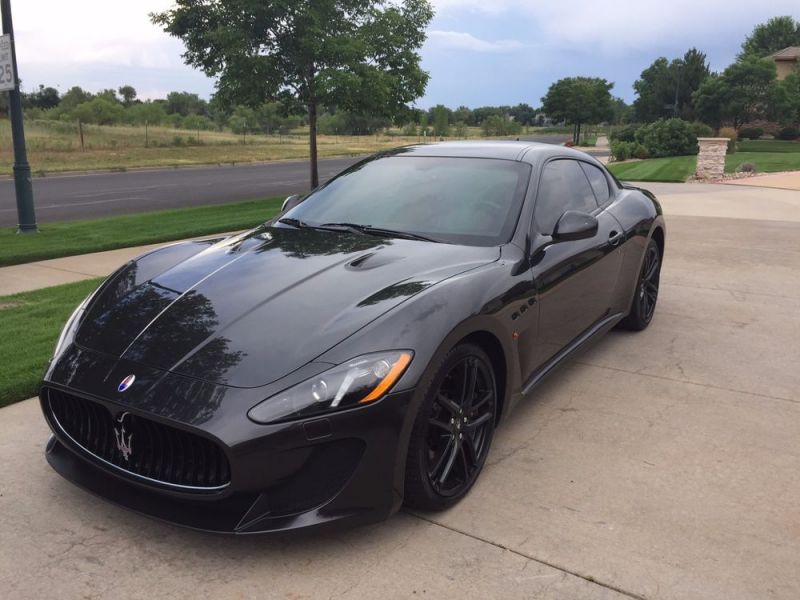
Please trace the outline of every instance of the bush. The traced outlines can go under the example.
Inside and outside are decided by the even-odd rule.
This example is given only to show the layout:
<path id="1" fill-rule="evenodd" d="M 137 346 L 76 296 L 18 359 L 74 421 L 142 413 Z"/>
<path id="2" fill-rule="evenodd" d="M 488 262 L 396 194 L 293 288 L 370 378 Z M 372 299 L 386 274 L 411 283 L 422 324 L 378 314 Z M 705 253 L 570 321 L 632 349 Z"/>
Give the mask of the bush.
<path id="1" fill-rule="evenodd" d="M 800 138 L 800 129 L 796 126 L 788 126 L 782 128 L 778 133 L 777 137 L 781 140 L 785 140 L 789 141 L 794 140 Z"/>
<path id="2" fill-rule="evenodd" d="M 631 124 L 614 130 L 609 134 L 609 141 L 630 142 L 634 142 L 636 133 L 641 127 L 640 125 L 635 125 Z"/>
<path id="3" fill-rule="evenodd" d="M 612 141 L 610 144 L 611 153 L 615 161 L 622 161 L 627 160 L 632 157 L 634 142 L 620 141 Z"/>
<path id="4" fill-rule="evenodd" d="M 759 127 L 742 127 L 738 133 L 738 137 L 740 140 L 743 139 L 756 140 L 760 138 L 764 135 L 764 130 Z"/>
<path id="5" fill-rule="evenodd" d="M 631 153 L 632 157 L 639 159 L 646 159 L 650 157 L 650 153 L 647 148 L 638 142 L 634 142 L 632 146 Z"/>
<path id="6" fill-rule="evenodd" d="M 652 158 L 697 154 L 697 138 L 689 122 L 677 118 L 661 119 L 640 128 L 635 135 L 637 142 L 645 147 Z"/>
<path id="7" fill-rule="evenodd" d="M 704 123 L 696 121 L 691 124 L 692 130 L 696 137 L 711 137 L 713 134 L 713 129 L 709 126 Z"/>
<path id="8" fill-rule="evenodd" d="M 737 133 L 735 129 L 731 127 L 724 127 L 719 130 L 719 137 L 724 137 L 729 139 L 727 153 L 729 154 L 734 154 L 736 151 Z"/>

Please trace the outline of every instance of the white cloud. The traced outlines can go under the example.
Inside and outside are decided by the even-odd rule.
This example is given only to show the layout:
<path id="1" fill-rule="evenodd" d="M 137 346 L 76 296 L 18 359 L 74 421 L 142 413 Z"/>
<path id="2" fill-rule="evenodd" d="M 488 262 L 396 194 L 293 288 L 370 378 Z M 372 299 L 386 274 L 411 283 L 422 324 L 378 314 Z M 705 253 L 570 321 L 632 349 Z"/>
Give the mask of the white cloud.
<path id="1" fill-rule="evenodd" d="M 452 31 L 433 30 L 428 32 L 428 37 L 429 43 L 440 48 L 457 50 L 461 50 L 479 52 L 507 52 L 516 50 L 525 47 L 521 42 L 514 40 L 508 40 L 488 41 L 480 39 L 468 33 Z"/>
<path id="2" fill-rule="evenodd" d="M 583 47 L 601 52 L 607 55 L 618 55 L 638 50 L 679 44 L 702 48 L 706 45 L 738 45 L 742 36 L 750 31 L 753 26 L 774 16 L 788 14 L 800 19 L 800 4 L 795 0 L 773 0 L 756 4 L 749 0 L 671 0 L 667 4 L 661 0 L 615 0 L 607 3 L 594 0 L 564 0 L 557 2 L 522 0 L 432 0 L 440 17 L 455 18 L 479 14 L 495 17 L 507 16 L 515 22 L 522 18 L 535 24 L 531 31 L 539 31 L 541 38 L 534 41 L 557 47 Z"/>
<path id="3" fill-rule="evenodd" d="M 181 45 L 150 22 L 148 13 L 167 9 L 173 0 L 74 0 L 70 2 L 59 0 L 27 0 L 14 5 L 14 23 L 16 32 L 18 60 L 22 70 L 28 65 L 75 65 L 96 64 L 164 68 L 181 65 Z"/>

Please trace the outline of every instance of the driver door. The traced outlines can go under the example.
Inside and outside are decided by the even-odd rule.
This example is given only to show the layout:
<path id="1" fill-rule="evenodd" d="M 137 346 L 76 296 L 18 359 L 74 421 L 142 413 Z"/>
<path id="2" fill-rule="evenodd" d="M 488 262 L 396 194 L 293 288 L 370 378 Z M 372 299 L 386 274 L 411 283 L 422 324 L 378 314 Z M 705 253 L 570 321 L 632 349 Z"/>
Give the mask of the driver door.
<path id="1" fill-rule="evenodd" d="M 531 236 L 532 242 L 532 275 L 539 303 L 540 319 L 535 351 L 530 354 L 534 359 L 530 369 L 531 375 L 582 334 L 609 314 L 621 265 L 620 244 L 623 238 L 621 225 L 611 214 L 599 206 L 594 191 L 580 162 L 570 159 L 556 159 L 547 163 L 543 169 L 534 210 Z M 566 210 L 575 210 L 591 214 L 598 220 L 598 229 L 595 235 L 586 239 L 554 242 L 551 236 L 560 217 Z"/>

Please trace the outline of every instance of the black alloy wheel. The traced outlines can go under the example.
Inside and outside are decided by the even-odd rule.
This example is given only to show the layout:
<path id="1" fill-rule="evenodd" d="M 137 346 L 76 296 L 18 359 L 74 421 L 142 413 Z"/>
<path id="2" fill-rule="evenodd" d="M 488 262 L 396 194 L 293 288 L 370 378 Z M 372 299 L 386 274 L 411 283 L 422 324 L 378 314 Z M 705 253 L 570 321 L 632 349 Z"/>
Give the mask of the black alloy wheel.
<path id="1" fill-rule="evenodd" d="M 650 323 L 654 315 L 658 297 L 661 266 L 661 254 L 658 245 L 654 240 L 650 240 L 645 253 L 640 276 L 630 313 L 620 324 L 625 328 L 638 331 L 646 328 Z"/>
<path id="2" fill-rule="evenodd" d="M 497 386 L 491 362 L 482 349 L 471 344 L 464 344 L 453 349 L 444 360 L 428 391 L 412 436 L 407 468 L 406 503 L 413 507 L 429 510 L 438 510 L 448 507 L 462 498 L 473 485 L 485 462 L 492 440 L 497 409 Z"/>

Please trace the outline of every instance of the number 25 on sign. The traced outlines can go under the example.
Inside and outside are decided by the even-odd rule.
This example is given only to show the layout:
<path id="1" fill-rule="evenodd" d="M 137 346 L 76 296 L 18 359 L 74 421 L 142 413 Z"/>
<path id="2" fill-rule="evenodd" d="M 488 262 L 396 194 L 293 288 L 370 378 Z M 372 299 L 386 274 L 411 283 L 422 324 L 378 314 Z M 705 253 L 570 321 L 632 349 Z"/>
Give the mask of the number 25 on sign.
<path id="1" fill-rule="evenodd" d="M 16 80 L 14 74 L 11 49 L 11 39 L 10 35 L 6 34 L 0 36 L 0 91 L 10 91 L 15 89 Z"/>

